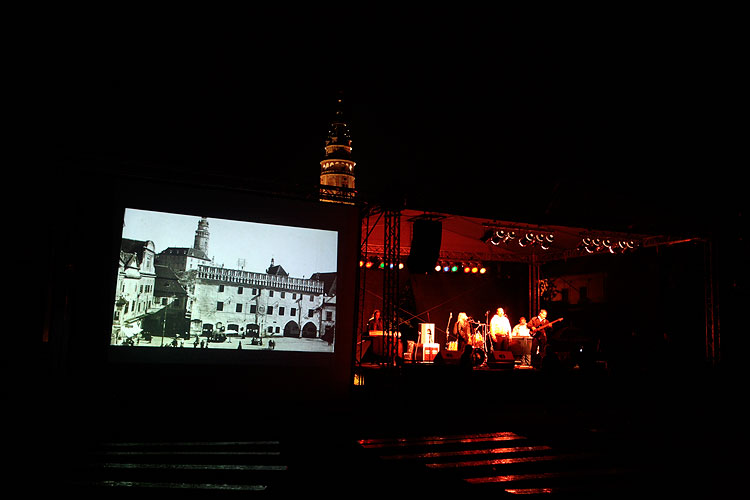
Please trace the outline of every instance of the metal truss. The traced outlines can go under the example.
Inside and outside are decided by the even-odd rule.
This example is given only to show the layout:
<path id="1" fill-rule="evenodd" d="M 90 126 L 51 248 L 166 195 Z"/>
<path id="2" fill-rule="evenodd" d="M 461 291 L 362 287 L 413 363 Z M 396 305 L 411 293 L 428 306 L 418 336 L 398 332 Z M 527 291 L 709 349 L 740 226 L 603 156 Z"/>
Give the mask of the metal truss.
<path id="1" fill-rule="evenodd" d="M 401 210 L 397 208 L 385 208 L 384 213 L 384 244 L 383 259 L 386 264 L 383 270 L 383 325 L 384 335 L 382 364 L 392 365 L 398 352 L 399 334 L 399 270 L 397 265 L 388 265 L 388 263 L 398 263 L 400 244 L 400 226 Z"/>

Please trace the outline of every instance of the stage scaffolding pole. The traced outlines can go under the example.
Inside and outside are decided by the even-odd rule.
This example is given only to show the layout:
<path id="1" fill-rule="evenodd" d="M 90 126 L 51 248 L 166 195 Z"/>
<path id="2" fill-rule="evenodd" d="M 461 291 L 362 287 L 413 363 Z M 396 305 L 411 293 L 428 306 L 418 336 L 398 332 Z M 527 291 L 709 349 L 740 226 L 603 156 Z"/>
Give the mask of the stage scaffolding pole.
<path id="1" fill-rule="evenodd" d="M 706 329 L 705 333 L 706 343 L 706 360 L 710 366 L 715 367 L 721 362 L 720 336 L 720 330 L 718 327 L 717 303 L 714 276 L 714 260 L 713 245 L 712 241 L 708 240 L 704 242 L 704 269 L 705 313 Z"/>
<path id="2" fill-rule="evenodd" d="M 380 364 L 389 366 L 393 365 L 398 351 L 398 329 L 399 281 L 400 235 L 400 208 L 385 207 L 384 214 L 383 297 L 382 317 L 383 321 L 383 356 Z"/>
<path id="3" fill-rule="evenodd" d="M 528 319 L 533 318 L 538 314 L 541 306 L 540 283 L 540 265 L 536 255 L 533 255 L 529 264 L 529 307 L 530 309 Z"/>
<path id="4" fill-rule="evenodd" d="M 363 335 L 366 333 L 367 327 L 366 313 L 364 309 L 366 290 L 366 282 L 367 268 L 363 265 L 358 272 L 360 276 L 359 283 L 359 298 L 358 309 L 359 323 L 356 337 L 357 343 L 356 350 L 356 356 L 357 365 L 361 367 L 362 359 L 366 347 L 362 339 Z M 366 220 L 366 229 L 364 234 L 364 238 L 361 242 L 360 257 L 365 264 L 369 257 L 367 249 L 370 230 L 370 217 L 369 208 L 366 208 L 367 212 L 360 215 L 360 236 L 361 235 L 362 218 Z"/>

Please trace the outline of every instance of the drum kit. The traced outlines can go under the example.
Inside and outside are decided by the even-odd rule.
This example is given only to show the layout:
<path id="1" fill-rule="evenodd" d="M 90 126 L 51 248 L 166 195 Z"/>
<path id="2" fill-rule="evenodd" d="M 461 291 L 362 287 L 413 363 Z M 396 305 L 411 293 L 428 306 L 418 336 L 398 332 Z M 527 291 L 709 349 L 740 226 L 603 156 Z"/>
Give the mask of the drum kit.
<path id="1" fill-rule="evenodd" d="M 472 347 L 472 366 L 483 366 L 487 361 L 487 353 L 492 351 L 493 347 L 491 338 L 489 334 L 489 327 L 487 323 L 481 323 L 470 319 L 469 321 L 473 328 L 474 332 L 471 336 L 469 343 Z"/>

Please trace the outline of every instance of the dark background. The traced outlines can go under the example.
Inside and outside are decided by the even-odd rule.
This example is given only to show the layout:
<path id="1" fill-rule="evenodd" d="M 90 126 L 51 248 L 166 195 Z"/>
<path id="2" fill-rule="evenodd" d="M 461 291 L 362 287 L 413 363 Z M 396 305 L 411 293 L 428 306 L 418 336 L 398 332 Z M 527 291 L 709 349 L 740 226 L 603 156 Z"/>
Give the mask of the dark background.
<path id="1" fill-rule="evenodd" d="M 734 132 L 725 114 L 732 105 L 731 30 L 721 31 L 721 22 L 705 12 L 557 12 L 553 10 L 522 14 L 491 10 L 275 12 L 269 8 L 195 18 L 176 12 L 169 22 L 153 13 L 110 13 L 97 22 L 60 22 L 41 39 L 37 102 L 43 103 L 39 124 L 47 130 L 56 159 L 75 167 L 90 159 L 96 169 L 116 168 L 117 161 L 199 179 L 212 175 L 231 181 L 270 180 L 288 186 L 317 184 L 324 143 L 338 90 L 343 90 L 357 164 L 357 188 L 368 196 L 397 193 L 418 208 L 444 207 L 486 216 L 535 222 L 562 221 L 572 224 L 648 228 L 667 225 L 690 231 L 736 213 L 733 173 L 736 166 L 728 156 Z"/>
<path id="2" fill-rule="evenodd" d="M 53 166 L 41 177 L 31 168 L 33 195 L 54 210 L 87 202 L 84 192 L 106 200 L 111 173 L 234 188 L 315 193 L 327 130 L 341 89 L 353 141 L 357 190 L 366 201 L 401 200 L 411 208 L 527 222 L 674 235 L 714 237 L 727 319 L 747 295 L 747 250 L 741 168 L 731 153 L 740 133 L 735 129 L 737 70 L 733 54 L 738 37 L 726 13 L 659 9 L 637 11 L 548 9 L 525 13 L 467 8 L 459 9 L 245 9 L 237 12 L 129 11 L 48 12 L 33 22 L 26 39 L 34 57 L 24 58 L 23 122 L 42 141 L 31 151 L 47 153 L 40 164 Z M 34 232 L 44 237 L 59 221 L 44 210 Z M 41 246 L 50 248 L 48 235 Z"/>

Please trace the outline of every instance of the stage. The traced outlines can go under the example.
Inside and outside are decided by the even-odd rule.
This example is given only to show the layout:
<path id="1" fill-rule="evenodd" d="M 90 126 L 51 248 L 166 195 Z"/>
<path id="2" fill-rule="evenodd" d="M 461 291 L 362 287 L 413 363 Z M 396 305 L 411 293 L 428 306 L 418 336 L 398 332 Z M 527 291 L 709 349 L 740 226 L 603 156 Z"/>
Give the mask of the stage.
<path id="1" fill-rule="evenodd" d="M 504 399 L 511 401 L 521 401 L 549 390 L 551 381 L 554 385 L 571 383 L 575 386 L 581 383 L 597 385 L 615 380 L 619 374 L 612 371 L 607 363 L 603 360 L 582 366 L 551 361 L 555 357 L 551 357 L 538 367 L 522 365 L 520 361 L 506 362 L 489 362 L 476 366 L 451 360 L 445 361 L 416 362 L 397 360 L 393 363 L 365 362 L 354 367 L 353 394 L 368 398 L 382 398 L 390 403 L 425 405 L 429 406 L 439 401 L 462 406 L 457 400 L 466 396 L 469 405 L 484 404 L 480 402 Z"/>

